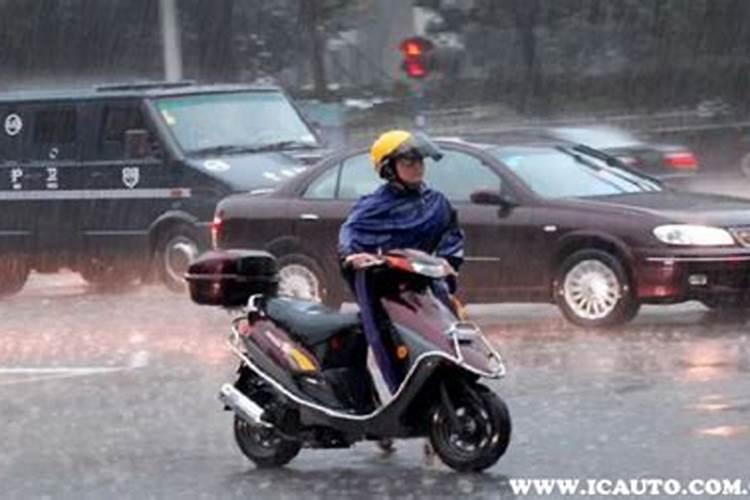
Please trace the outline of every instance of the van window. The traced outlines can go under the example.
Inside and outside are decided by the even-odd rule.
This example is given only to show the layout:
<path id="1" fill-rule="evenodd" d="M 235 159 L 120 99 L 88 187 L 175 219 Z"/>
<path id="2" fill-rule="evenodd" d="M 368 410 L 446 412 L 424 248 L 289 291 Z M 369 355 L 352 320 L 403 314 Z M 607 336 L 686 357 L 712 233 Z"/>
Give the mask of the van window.
<path id="1" fill-rule="evenodd" d="M 101 122 L 99 142 L 99 154 L 102 159 L 121 159 L 125 158 L 125 131 L 133 129 L 144 129 L 145 127 L 143 116 L 139 108 L 135 107 L 119 106 L 110 106 L 103 109 Z"/>
<path id="2" fill-rule="evenodd" d="M 103 131 L 102 140 L 106 142 L 113 142 L 124 143 L 124 139 L 125 131 L 129 129 L 142 129 L 144 125 L 142 115 L 138 109 L 131 108 L 109 107 L 104 109 L 103 118 Z"/>
<path id="3" fill-rule="evenodd" d="M 75 107 L 52 107 L 54 108 L 39 109 L 34 114 L 34 122 L 31 136 L 32 144 L 29 150 L 31 159 L 51 161 L 73 159 L 77 157 L 77 113 Z"/>
<path id="4" fill-rule="evenodd" d="M 34 142 L 38 144 L 69 144 L 75 142 L 76 138 L 76 112 L 73 108 L 44 111 L 40 111 L 36 113 L 33 138 Z"/>

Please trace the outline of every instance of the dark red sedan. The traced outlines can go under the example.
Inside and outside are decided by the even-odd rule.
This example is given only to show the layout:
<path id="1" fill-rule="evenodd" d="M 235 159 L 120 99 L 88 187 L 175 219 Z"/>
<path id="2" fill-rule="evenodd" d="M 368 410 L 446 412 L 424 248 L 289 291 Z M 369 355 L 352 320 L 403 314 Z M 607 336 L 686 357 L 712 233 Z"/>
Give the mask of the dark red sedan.
<path id="1" fill-rule="evenodd" d="M 583 146 L 556 143 L 482 144 L 453 140 L 440 142 L 446 156 L 439 162 L 426 161 L 428 184 L 446 194 L 457 209 L 466 237 L 466 259 L 460 275 L 460 295 L 467 302 L 556 302 L 568 319 L 582 326 L 602 326 L 626 322 L 636 315 L 642 303 L 673 303 L 698 299 L 710 308 L 743 308 L 750 304 L 750 200 L 675 191 L 599 151 Z M 372 191 L 381 181 L 374 173 L 366 149 L 331 156 L 271 193 L 230 196 L 219 203 L 213 228 L 215 245 L 221 248 L 265 248 L 280 258 L 281 289 L 284 293 L 317 299 L 336 306 L 348 296 L 338 269 L 336 247 L 339 228 L 356 199 Z"/>

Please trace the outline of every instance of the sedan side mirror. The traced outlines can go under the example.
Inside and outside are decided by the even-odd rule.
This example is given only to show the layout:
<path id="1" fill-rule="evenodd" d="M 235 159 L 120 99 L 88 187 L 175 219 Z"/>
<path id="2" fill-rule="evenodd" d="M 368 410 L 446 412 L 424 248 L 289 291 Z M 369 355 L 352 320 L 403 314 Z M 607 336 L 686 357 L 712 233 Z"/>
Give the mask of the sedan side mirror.
<path id="1" fill-rule="evenodd" d="M 470 201 L 475 204 L 482 205 L 498 206 L 507 209 L 518 205 L 518 203 L 511 194 L 497 190 L 484 189 L 473 192 L 470 196 Z"/>

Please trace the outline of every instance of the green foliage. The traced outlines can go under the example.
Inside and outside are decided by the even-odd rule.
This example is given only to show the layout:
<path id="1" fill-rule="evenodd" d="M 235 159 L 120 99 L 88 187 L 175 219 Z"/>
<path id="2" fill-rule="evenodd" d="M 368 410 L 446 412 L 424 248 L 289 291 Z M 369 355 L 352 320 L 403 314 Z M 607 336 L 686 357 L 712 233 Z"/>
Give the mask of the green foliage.
<path id="1" fill-rule="evenodd" d="M 559 105 L 553 99 L 579 88 L 588 88 L 593 92 L 585 97 L 595 98 L 600 88 L 613 102 L 621 99 L 631 105 L 633 96 L 638 96 L 642 103 L 673 104 L 719 95 L 738 98 L 746 91 L 738 84 L 746 79 L 740 76 L 750 69 L 750 59 L 747 55 L 750 48 L 750 3 L 745 0 L 562 0 L 549 1 L 528 0 L 476 0 L 467 22 L 462 28 L 468 55 L 490 76 L 487 82 L 488 94 L 495 95 L 509 88 L 516 89 L 518 107 L 525 111 L 530 102 L 547 106 Z"/>
<path id="2" fill-rule="evenodd" d="M 677 105 L 717 96 L 744 103 L 750 63 L 750 0 L 476 0 L 469 2 L 434 0 L 414 0 L 414 5 L 433 9 L 444 15 L 435 34 L 455 33 L 467 50 L 459 57 L 464 73 L 443 78 L 438 73 L 424 84 L 433 96 L 455 101 L 458 96 L 510 101 L 521 111 L 538 111 L 585 100 L 600 102 L 602 97 L 626 105 Z M 185 77 L 203 80 L 250 80 L 262 76 L 283 77 L 291 70 L 304 69 L 314 88 L 310 95 L 323 99 L 330 97 L 325 56 L 327 42 L 340 31 L 359 28 L 376 9 L 378 0 L 179 0 Z M 55 79 L 89 77 L 92 81 L 162 77 L 158 0 L 0 0 L 0 84 L 48 76 Z M 405 88 L 394 88 L 398 96 Z"/>

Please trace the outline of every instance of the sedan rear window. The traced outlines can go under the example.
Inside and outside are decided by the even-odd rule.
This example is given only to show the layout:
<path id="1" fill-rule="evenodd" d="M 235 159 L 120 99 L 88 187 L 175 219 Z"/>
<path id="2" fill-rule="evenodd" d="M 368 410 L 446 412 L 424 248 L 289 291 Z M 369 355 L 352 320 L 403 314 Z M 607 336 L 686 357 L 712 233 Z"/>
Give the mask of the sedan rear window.
<path id="1" fill-rule="evenodd" d="M 599 159 L 586 155 L 565 152 L 549 148 L 498 148 L 492 152 L 537 195 L 547 198 L 588 197 L 659 191 L 663 189 L 657 181 L 640 175 L 632 171 L 608 165 Z"/>

